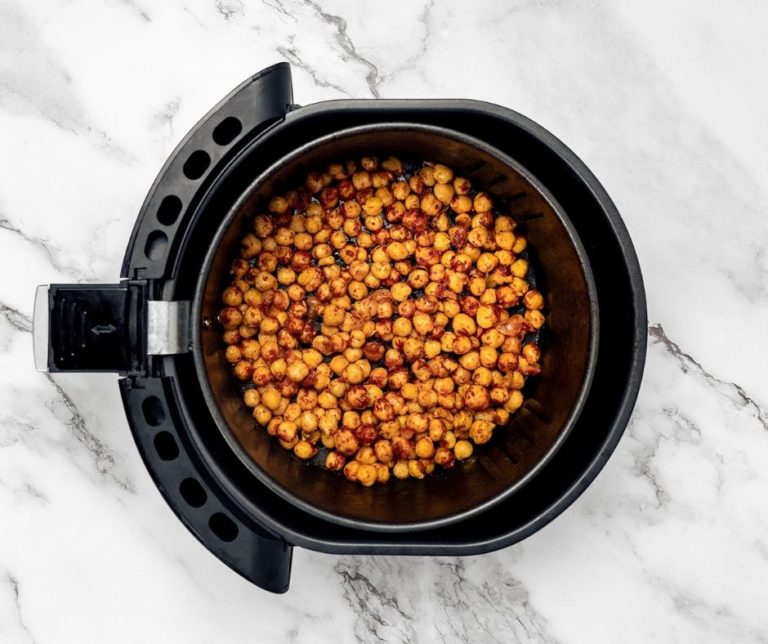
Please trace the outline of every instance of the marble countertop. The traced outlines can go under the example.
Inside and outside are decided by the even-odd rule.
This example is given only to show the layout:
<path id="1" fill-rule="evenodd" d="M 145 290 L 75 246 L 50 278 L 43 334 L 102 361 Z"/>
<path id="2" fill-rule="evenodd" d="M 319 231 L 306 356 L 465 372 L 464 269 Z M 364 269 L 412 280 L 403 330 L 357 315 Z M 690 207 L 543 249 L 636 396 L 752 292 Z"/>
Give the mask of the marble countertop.
<path id="1" fill-rule="evenodd" d="M 768 57 L 768 4 L 745 0 L 738 11 L 714 1 L 545 0 L 345 3 L 340 0 L 189 0 L 178 4 L 130 0 L 11 2 L 0 2 L 0 365 L 0 642 L 262 641 L 267 642 L 768 642 L 768 393 L 764 367 L 768 353 L 768 126 L 764 72 Z M 290 593 L 276 597 L 251 586 L 208 553 L 174 516 L 147 475 L 128 429 L 114 376 L 44 375 L 33 370 L 30 329 L 34 287 L 41 282 L 114 282 L 139 206 L 166 156 L 197 119 L 245 77 L 281 59 L 293 63 L 295 99 L 302 104 L 340 97 L 473 97 L 506 105 L 536 120 L 570 146 L 596 174 L 618 206 L 636 245 L 648 292 L 650 339 L 645 378 L 634 416 L 612 459 L 591 487 L 560 517 L 534 536 L 501 552 L 467 559 L 330 556 L 296 549 Z"/>

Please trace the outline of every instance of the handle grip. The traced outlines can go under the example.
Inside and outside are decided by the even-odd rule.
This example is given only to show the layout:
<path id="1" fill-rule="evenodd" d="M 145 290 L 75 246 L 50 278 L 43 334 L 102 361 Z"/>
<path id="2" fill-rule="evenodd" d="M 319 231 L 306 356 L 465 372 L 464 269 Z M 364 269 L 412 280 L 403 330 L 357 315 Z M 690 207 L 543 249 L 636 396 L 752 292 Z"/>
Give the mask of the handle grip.
<path id="1" fill-rule="evenodd" d="M 39 286 L 36 293 L 33 320 L 33 344 L 36 368 L 41 371 L 56 372 L 117 372 L 127 374 L 143 372 L 146 364 L 146 352 L 144 328 L 146 298 L 145 285 L 125 282 L 121 284 L 99 285 L 59 284 Z"/>

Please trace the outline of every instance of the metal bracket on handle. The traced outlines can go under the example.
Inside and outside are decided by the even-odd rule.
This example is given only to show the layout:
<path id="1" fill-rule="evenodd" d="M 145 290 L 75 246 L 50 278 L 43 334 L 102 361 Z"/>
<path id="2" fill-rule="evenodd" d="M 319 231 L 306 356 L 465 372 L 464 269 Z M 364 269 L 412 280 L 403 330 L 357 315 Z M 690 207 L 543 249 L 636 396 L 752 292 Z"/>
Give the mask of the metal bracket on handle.
<path id="1" fill-rule="evenodd" d="M 32 331 L 35 368 L 40 372 L 48 372 L 49 334 L 49 284 L 37 286 L 34 303 L 33 314 L 33 324 Z"/>
<path id="2" fill-rule="evenodd" d="M 191 346 L 190 323 L 190 301 L 147 301 L 147 355 L 164 355 L 184 353 L 190 350 Z"/>

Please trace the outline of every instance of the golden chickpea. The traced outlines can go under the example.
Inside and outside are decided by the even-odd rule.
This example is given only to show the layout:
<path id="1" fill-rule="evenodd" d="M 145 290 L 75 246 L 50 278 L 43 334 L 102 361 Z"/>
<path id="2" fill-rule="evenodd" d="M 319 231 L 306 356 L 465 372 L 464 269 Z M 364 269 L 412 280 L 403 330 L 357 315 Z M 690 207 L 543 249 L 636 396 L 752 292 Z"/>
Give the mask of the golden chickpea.
<path id="1" fill-rule="evenodd" d="M 238 362 L 243 358 L 241 350 L 237 345 L 231 345 L 226 348 L 225 353 L 225 359 L 229 362 L 233 364 Z"/>
<path id="2" fill-rule="evenodd" d="M 481 304 L 488 305 L 492 305 L 497 303 L 496 290 L 492 288 L 488 288 L 483 290 L 479 297 Z"/>
<path id="3" fill-rule="evenodd" d="M 243 395 L 244 404 L 250 408 L 255 408 L 260 402 L 260 395 L 257 390 L 252 388 L 245 391 Z"/>
<path id="4" fill-rule="evenodd" d="M 440 202 L 446 206 L 450 204 L 454 196 L 455 190 L 453 186 L 449 184 L 436 184 L 433 190 L 435 196 Z"/>
<path id="5" fill-rule="evenodd" d="M 498 315 L 493 307 L 485 305 L 481 305 L 478 309 L 476 315 L 477 326 L 483 329 L 489 329 L 496 326 L 499 321 Z"/>
<path id="6" fill-rule="evenodd" d="M 473 201 L 469 196 L 465 195 L 458 195 L 457 193 L 451 201 L 450 206 L 451 210 L 459 214 L 467 213 L 471 211 L 473 206 Z"/>
<path id="7" fill-rule="evenodd" d="M 372 217 L 381 215 L 383 208 L 383 202 L 381 198 L 374 196 L 370 196 L 372 197 L 367 198 L 365 202 L 362 206 L 362 210 L 368 217 Z"/>
<path id="8" fill-rule="evenodd" d="M 351 281 L 348 287 L 348 293 L 352 299 L 358 301 L 364 299 L 368 294 L 368 288 L 363 282 L 357 281 Z"/>
<path id="9" fill-rule="evenodd" d="M 252 415 L 253 417 L 259 425 L 265 426 L 269 423 L 272 418 L 272 411 L 268 408 L 262 404 L 258 404 L 253 410 Z"/>
<path id="10" fill-rule="evenodd" d="M 276 435 L 281 441 L 290 442 L 295 438 L 298 430 L 298 427 L 296 423 L 292 421 L 281 421 L 278 426 Z"/>
<path id="11" fill-rule="evenodd" d="M 479 192 L 475 197 L 473 201 L 473 207 L 476 212 L 481 213 L 487 212 L 491 211 L 492 207 L 492 202 L 488 194 L 483 192 Z"/>
<path id="12" fill-rule="evenodd" d="M 497 366 L 499 370 L 506 373 L 511 372 L 517 369 L 518 363 L 518 356 L 514 353 L 505 352 L 498 356 Z"/>
<path id="13" fill-rule="evenodd" d="M 390 441 L 385 439 L 377 441 L 374 445 L 374 449 L 376 457 L 381 463 L 388 463 L 392 461 L 393 455 L 392 445 Z"/>
<path id="14" fill-rule="evenodd" d="M 390 274 L 392 269 L 390 264 L 385 262 L 376 262 L 371 265 L 370 271 L 372 275 L 378 279 L 382 280 L 388 278 Z"/>
<path id="15" fill-rule="evenodd" d="M 243 302 L 243 292 L 236 286 L 230 286 L 223 291 L 222 298 L 222 302 L 229 307 L 237 307 Z"/>
<path id="16" fill-rule="evenodd" d="M 398 479 L 403 480 L 409 478 L 409 462 L 406 460 L 400 460 L 395 463 L 392 469 L 392 474 Z"/>
<path id="17" fill-rule="evenodd" d="M 538 290 L 532 289 L 525 293 L 523 298 L 523 302 L 524 306 L 528 309 L 538 310 L 543 308 L 544 304 L 544 300 L 542 295 Z"/>
<path id="18" fill-rule="evenodd" d="M 462 273 L 456 272 L 451 272 L 448 277 L 448 285 L 449 289 L 455 293 L 461 293 L 466 285 L 468 281 L 467 275 Z"/>
<path id="19" fill-rule="evenodd" d="M 410 271 L 408 275 L 407 281 L 410 286 L 415 289 L 424 288 L 429 283 L 430 279 L 429 273 L 424 268 L 417 268 Z"/>
<path id="20" fill-rule="evenodd" d="M 300 360 L 293 363 L 287 367 L 286 372 L 287 377 L 292 381 L 298 383 L 303 381 L 309 374 L 309 366 Z"/>
<path id="21" fill-rule="evenodd" d="M 434 358 L 440 354 L 442 349 L 440 341 L 436 340 L 428 340 L 424 342 L 423 349 L 424 356 L 428 359 Z M 417 331 L 418 333 L 418 327 L 416 327 Z"/>
<path id="22" fill-rule="evenodd" d="M 477 420 L 472 423 L 469 433 L 470 438 L 478 445 L 487 443 L 491 440 L 493 433 L 494 426 L 492 422 L 485 420 Z"/>
<path id="23" fill-rule="evenodd" d="M 432 167 L 434 180 L 439 184 L 447 184 L 453 181 L 453 173 L 452 169 L 445 165 L 437 163 Z"/>
<path id="24" fill-rule="evenodd" d="M 481 226 L 471 228 L 467 238 L 469 243 L 476 248 L 484 247 L 487 244 L 489 239 L 488 230 Z"/>
<path id="25" fill-rule="evenodd" d="M 495 348 L 491 346 L 482 346 L 479 350 L 479 355 L 480 363 L 482 366 L 490 369 L 496 366 L 498 356 L 497 352 Z"/>
<path id="26" fill-rule="evenodd" d="M 516 259 L 511 265 L 510 270 L 512 274 L 516 277 L 520 278 L 524 278 L 528 271 L 528 262 L 524 259 Z"/>
<path id="27" fill-rule="evenodd" d="M 420 461 L 414 460 L 408 460 L 408 473 L 410 477 L 418 479 L 423 479 L 425 475 L 424 467 Z"/>
<path id="28" fill-rule="evenodd" d="M 407 318 L 402 317 L 398 317 L 393 324 L 393 333 L 398 336 L 405 337 L 409 336 L 413 328 L 411 321 Z"/>
<path id="29" fill-rule="evenodd" d="M 453 448 L 456 459 L 461 461 L 465 460 L 471 456 L 473 452 L 473 448 L 472 443 L 466 440 L 457 440 Z"/>
<path id="30" fill-rule="evenodd" d="M 462 355 L 466 353 L 472 349 L 472 344 L 471 339 L 465 336 L 460 336 L 458 337 L 454 337 L 451 347 L 450 351 L 457 354 Z M 443 347 L 444 350 L 448 351 L 444 345 Z"/>
<path id="31" fill-rule="evenodd" d="M 391 291 L 391 295 L 394 300 L 398 302 L 402 302 L 406 300 L 410 295 L 412 291 L 411 287 L 404 283 L 400 282 L 392 286 Z"/>
<path id="32" fill-rule="evenodd" d="M 372 179 L 369 173 L 364 170 L 356 172 L 352 175 L 352 182 L 355 189 L 359 191 L 364 190 L 372 186 Z"/>
<path id="33" fill-rule="evenodd" d="M 318 422 L 318 426 L 322 433 L 327 435 L 335 432 L 338 428 L 338 419 L 333 415 L 329 414 L 325 414 L 319 418 Z"/>
<path id="34" fill-rule="evenodd" d="M 421 210 L 426 216 L 433 217 L 439 215 L 444 206 L 443 204 L 434 193 L 429 192 L 425 194 L 422 197 L 419 204 Z"/>
<path id="35" fill-rule="evenodd" d="M 356 364 L 350 364 L 345 367 L 342 374 L 342 378 L 347 382 L 351 384 L 359 384 L 364 380 L 365 376 L 363 370 Z"/>
<path id="36" fill-rule="evenodd" d="M 372 486 L 376 481 L 378 477 L 378 470 L 371 464 L 361 464 L 358 469 L 357 474 L 357 481 L 367 487 Z"/>
<path id="37" fill-rule="evenodd" d="M 516 254 L 520 254 L 526 249 L 527 245 L 527 241 L 525 237 L 520 236 L 515 239 L 515 242 L 512 248 L 512 252 Z"/>
<path id="38" fill-rule="evenodd" d="M 490 396 L 493 403 L 497 405 L 503 405 L 507 401 L 510 391 L 502 387 L 498 387 L 493 387 L 490 391 Z"/>
<path id="39" fill-rule="evenodd" d="M 489 368 L 484 366 L 480 366 L 473 372 L 471 380 L 473 384 L 479 385 L 485 387 L 487 387 L 491 385 L 493 381 L 493 377 L 492 372 Z"/>
<path id="40" fill-rule="evenodd" d="M 235 364 L 233 368 L 233 372 L 234 376 L 240 380 L 247 380 L 252 376 L 253 368 L 252 363 L 242 360 Z"/>
<path id="41" fill-rule="evenodd" d="M 400 242 L 395 241 L 388 243 L 386 250 L 387 255 L 391 260 L 396 261 L 405 260 L 408 256 L 408 252 L 404 244 Z"/>
<path id="42" fill-rule="evenodd" d="M 375 463 L 377 459 L 373 448 L 369 446 L 361 446 L 355 455 L 355 460 L 361 463 L 371 465 Z"/>
<path id="43" fill-rule="evenodd" d="M 318 396 L 318 404 L 324 409 L 332 409 L 338 406 L 338 399 L 331 392 L 326 390 L 321 392 Z M 328 386 L 330 386 L 330 382 Z"/>
<path id="44" fill-rule="evenodd" d="M 498 266 L 499 260 L 494 254 L 490 253 L 482 253 L 477 260 L 476 265 L 478 270 L 484 273 L 489 273 Z"/>
<path id="45" fill-rule="evenodd" d="M 313 243 L 313 239 L 312 235 L 306 232 L 294 233 L 293 242 L 294 247 L 300 250 L 304 251 L 308 251 L 312 249 Z"/>
<path id="46" fill-rule="evenodd" d="M 459 362 L 463 368 L 472 371 L 476 369 L 480 366 L 480 362 L 479 355 L 478 351 L 469 351 L 463 355 L 459 358 Z"/>
<path id="47" fill-rule="evenodd" d="M 307 433 L 311 433 L 318 429 L 318 419 L 316 414 L 311 411 L 303 411 L 298 418 L 298 425 L 302 432 Z"/>
<path id="48" fill-rule="evenodd" d="M 450 450 L 444 447 L 438 447 L 434 454 L 434 463 L 445 469 L 453 468 L 456 459 L 454 453 Z"/>
<path id="49" fill-rule="evenodd" d="M 423 437 L 416 441 L 415 448 L 416 455 L 420 458 L 429 458 L 433 456 L 435 450 L 433 441 L 428 437 Z"/>
<path id="50" fill-rule="evenodd" d="M 501 232 L 497 230 L 494 236 L 496 244 L 498 248 L 507 251 L 512 251 L 515 243 L 515 235 L 510 231 L 505 231 Z"/>
<path id="51" fill-rule="evenodd" d="M 519 389 L 514 389 L 509 392 L 509 397 L 504 404 L 504 409 L 509 412 L 512 413 L 521 407 L 523 403 L 523 396 Z"/>
<path id="52" fill-rule="evenodd" d="M 344 320 L 345 314 L 343 309 L 339 306 L 335 304 L 329 304 L 324 308 L 322 316 L 323 324 L 324 324 L 330 327 L 338 327 Z"/>
<path id="53" fill-rule="evenodd" d="M 524 317 L 526 321 L 535 330 L 539 329 L 543 326 L 545 319 L 543 315 L 540 310 L 533 309 L 531 310 L 526 310 Z"/>
<path id="54" fill-rule="evenodd" d="M 407 427 L 416 433 L 421 433 L 428 430 L 429 420 L 425 414 L 419 413 L 413 413 L 408 416 L 406 423 Z"/>
<path id="55" fill-rule="evenodd" d="M 413 317 L 413 327 L 418 334 L 423 336 L 431 333 L 434 327 L 434 323 L 430 315 L 423 313 L 416 313 Z"/>
<path id="56" fill-rule="evenodd" d="M 311 443 L 305 440 L 299 440 L 296 444 L 293 449 L 294 454 L 299 458 L 303 460 L 308 460 L 314 457 L 317 452 L 317 448 Z"/>
<path id="57" fill-rule="evenodd" d="M 464 313 L 459 313 L 453 318 L 452 322 L 453 332 L 458 336 L 465 335 L 463 336 L 474 335 L 476 332 L 476 323 L 472 318 Z"/>

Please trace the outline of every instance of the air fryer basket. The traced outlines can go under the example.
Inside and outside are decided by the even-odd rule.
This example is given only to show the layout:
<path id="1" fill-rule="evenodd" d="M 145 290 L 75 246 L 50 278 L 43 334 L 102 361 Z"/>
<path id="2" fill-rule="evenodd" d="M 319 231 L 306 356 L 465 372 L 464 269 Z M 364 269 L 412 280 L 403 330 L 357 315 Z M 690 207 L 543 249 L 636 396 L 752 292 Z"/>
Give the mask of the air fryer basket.
<path id="1" fill-rule="evenodd" d="M 536 532 L 566 509 L 598 475 L 623 434 L 639 391 L 645 359 L 647 331 L 645 294 L 637 257 L 619 213 L 594 175 L 563 143 L 532 121 L 504 107 L 472 100 L 340 100 L 300 107 L 293 104 L 290 67 L 283 62 L 255 74 L 225 97 L 188 133 L 167 160 L 148 193 L 127 246 L 119 283 L 39 286 L 34 309 L 33 340 L 36 368 L 48 372 L 83 371 L 117 372 L 128 424 L 147 470 L 170 507 L 200 542 L 225 564 L 265 590 L 284 593 L 289 587 L 293 545 L 331 553 L 435 555 L 474 555 L 506 547 Z M 355 520 L 340 521 L 309 512 L 276 491 L 276 483 L 254 474 L 255 462 L 232 449 L 233 439 L 211 396 L 200 345 L 193 356 L 190 322 L 200 325 L 201 303 L 194 318 L 189 314 L 198 291 L 206 289 L 199 276 L 223 219 L 263 171 L 321 137 L 332 136 L 349 127 L 374 127 L 383 123 L 408 123 L 463 133 L 504 152 L 533 174 L 565 210 L 580 238 L 593 274 L 601 318 L 594 376 L 580 416 L 552 458 L 527 483 L 495 505 L 464 520 L 430 528 L 366 530 Z M 536 216 L 537 209 L 509 196 L 521 221 Z M 533 241 L 535 221 L 526 222 Z"/>
<path id="2" fill-rule="evenodd" d="M 287 499 L 315 515 L 369 529 L 391 530 L 412 527 L 432 527 L 477 513 L 508 496 L 540 468 L 564 440 L 582 408 L 595 360 L 597 312 L 593 279 L 582 247 L 568 218 L 550 194 L 518 163 L 490 146 L 458 132 L 423 125 L 385 123 L 342 130 L 299 147 L 258 176 L 226 215 L 206 258 L 192 312 L 194 348 L 201 353 L 197 364 L 205 367 L 198 373 L 207 395 L 214 403 L 214 418 L 231 447 L 258 478 Z M 497 428 L 492 443 L 476 450 L 476 458 L 421 481 L 406 480 L 365 488 L 347 481 L 341 474 L 305 464 L 278 445 L 252 418 L 231 375 L 231 366 L 224 360 L 220 328 L 215 323 L 222 289 L 229 281 L 228 271 L 244 230 L 249 228 L 254 215 L 265 211 L 268 200 L 280 190 L 302 184 L 308 170 L 324 168 L 330 161 L 357 158 L 372 154 L 447 163 L 461 176 L 469 176 L 475 188 L 490 191 L 501 210 L 522 223 L 535 255 L 537 285 L 544 293 L 548 307 L 548 326 L 545 334 L 541 376 L 529 380 L 525 403 L 506 428 Z"/>

